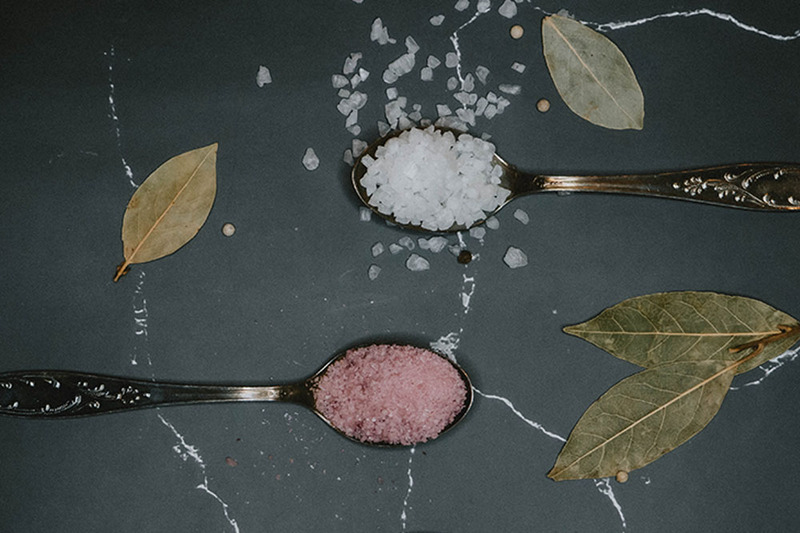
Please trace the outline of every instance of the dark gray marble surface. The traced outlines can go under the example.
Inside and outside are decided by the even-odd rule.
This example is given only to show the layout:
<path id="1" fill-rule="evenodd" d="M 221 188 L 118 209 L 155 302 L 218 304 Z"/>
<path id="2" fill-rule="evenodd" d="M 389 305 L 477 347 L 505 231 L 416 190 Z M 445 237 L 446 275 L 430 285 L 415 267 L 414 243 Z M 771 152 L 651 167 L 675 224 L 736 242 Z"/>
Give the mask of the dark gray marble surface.
<path id="1" fill-rule="evenodd" d="M 434 119 L 436 104 L 459 105 L 445 85 L 456 69 L 436 67 L 433 81 L 421 81 L 418 69 L 428 56 L 459 51 L 462 76 L 484 64 L 491 72 L 481 95 L 505 83 L 522 86 L 504 113 L 490 120 L 480 117 L 472 131 L 491 134 L 503 157 L 525 169 L 559 172 L 636 172 L 759 160 L 800 161 L 800 38 L 800 7 L 794 2 L 701 1 L 521 3 L 513 20 L 499 15 L 500 0 L 476 18 L 476 0 L 461 12 L 448 2 L 349 0 L 262 2 L 9 2 L 0 23 L 0 273 L 0 370 L 59 368 L 161 380 L 256 384 L 300 379 L 320 366 L 332 353 L 365 340 L 404 337 L 426 344 L 449 340 L 480 392 L 468 418 L 450 434 L 414 449 L 376 450 L 348 442 L 303 409 L 274 403 L 176 407 L 68 421 L 0 420 L 0 532 L 78 531 L 388 531 L 431 532 L 536 531 L 789 531 L 798 521 L 798 363 L 790 356 L 768 378 L 762 369 L 738 378 L 716 419 L 690 442 L 631 476 L 627 484 L 604 481 L 553 482 L 545 478 L 566 436 L 589 403 L 635 368 L 560 330 L 630 296 L 670 290 L 708 290 L 757 298 L 800 317 L 797 271 L 800 215 L 751 212 L 664 200 L 598 195 L 544 195 L 516 200 L 483 239 L 457 235 L 478 258 L 465 267 L 448 253 L 421 252 L 432 264 L 425 273 L 406 270 L 407 251 L 373 257 L 370 248 L 415 235 L 361 218 L 342 155 L 352 142 L 331 78 L 353 51 L 370 76 L 356 88 L 369 98 L 359 115 L 360 139 L 373 140 L 387 100 L 381 73 L 401 53 L 410 34 L 420 46 L 416 68 L 393 86 Z M 564 9 L 592 24 L 640 21 L 656 15 L 683 14 L 606 31 L 629 58 L 645 94 L 645 128 L 640 132 L 604 130 L 573 116 L 556 94 L 542 59 L 539 26 L 543 13 Z M 123 211 L 136 186 L 167 158 L 218 141 L 218 197 L 207 222 L 195 239 L 171 257 L 136 267 L 116 285 L 110 281 L 122 254 L 119 236 Z M 380 46 L 368 38 L 373 19 L 380 17 L 397 44 Z M 512 270 L 501 261 L 509 245 L 526 251 L 529 266 Z M 300 164 L 305 149 L 312 146 L 322 162 L 313 173 Z M 274 81 L 260 88 L 255 80 L 260 66 L 268 67 Z M 526 28 L 522 40 L 508 37 L 513 23 Z M 534 110 L 540 97 L 553 103 L 545 115 Z M 238 229 L 230 239 L 219 230 L 228 221 Z M 372 263 L 383 269 L 373 282 L 366 275 Z M 527 226 L 513 217 L 516 208 L 530 215 Z M 522 74 L 510 69 L 515 61 L 527 66 Z M 441 13 L 440 27 L 428 21 Z"/>

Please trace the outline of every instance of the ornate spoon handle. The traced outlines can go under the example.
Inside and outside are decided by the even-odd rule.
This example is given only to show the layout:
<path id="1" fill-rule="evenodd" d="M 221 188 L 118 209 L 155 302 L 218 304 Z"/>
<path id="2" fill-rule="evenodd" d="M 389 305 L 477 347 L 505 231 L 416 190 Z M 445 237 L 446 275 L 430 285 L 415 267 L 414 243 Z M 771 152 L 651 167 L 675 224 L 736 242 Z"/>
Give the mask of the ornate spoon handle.
<path id="1" fill-rule="evenodd" d="M 537 176 L 518 174 L 515 189 L 521 194 L 543 191 L 582 191 L 630 194 L 673 198 L 748 209 L 775 211 L 800 210 L 800 166 L 792 164 L 766 163 L 755 163 L 722 166 L 709 168 L 652 174 L 608 176 Z"/>
<path id="2" fill-rule="evenodd" d="M 290 401 L 308 405 L 313 399 L 306 383 L 272 386 L 233 386 L 163 383 L 76 372 L 75 371 L 20 371 L 0 374 L 0 414 L 24 417 L 53 418 L 84 416 L 126 410 L 174 404 L 251 401 Z"/>

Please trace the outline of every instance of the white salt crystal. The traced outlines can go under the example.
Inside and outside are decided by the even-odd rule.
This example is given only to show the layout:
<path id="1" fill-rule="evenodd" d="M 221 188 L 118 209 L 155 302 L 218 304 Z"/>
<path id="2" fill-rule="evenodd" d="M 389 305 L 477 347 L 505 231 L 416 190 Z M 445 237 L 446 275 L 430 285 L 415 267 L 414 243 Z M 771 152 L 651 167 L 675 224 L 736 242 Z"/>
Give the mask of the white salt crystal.
<path id="1" fill-rule="evenodd" d="M 497 106 L 494 104 L 488 104 L 485 109 L 483 115 L 488 119 L 492 119 L 497 113 Z"/>
<path id="2" fill-rule="evenodd" d="M 440 14 L 432 17 L 429 20 L 430 24 L 434 26 L 440 26 L 445 19 L 445 16 Z"/>
<path id="3" fill-rule="evenodd" d="M 351 92 L 349 90 L 342 88 L 337 93 L 338 96 L 342 99 L 346 99 L 350 96 Z"/>
<path id="4" fill-rule="evenodd" d="M 414 253 L 412 253 L 406 261 L 406 268 L 412 271 L 422 271 L 430 269 L 430 264 L 428 260 Z"/>
<path id="5" fill-rule="evenodd" d="M 345 60 L 343 68 L 343 75 L 349 75 L 354 73 L 357 66 L 358 61 L 362 58 L 362 53 L 358 52 L 352 52 Z"/>
<path id="6" fill-rule="evenodd" d="M 363 68 L 359 68 L 359 70 L 358 74 L 361 80 L 361 81 L 365 81 L 369 76 L 370 72 L 366 70 Z"/>
<path id="7" fill-rule="evenodd" d="M 452 91 L 456 89 L 458 86 L 458 79 L 455 77 L 450 77 L 447 81 L 447 89 Z"/>
<path id="8" fill-rule="evenodd" d="M 454 52 L 447 52 L 445 58 L 445 66 L 448 68 L 454 68 L 458 65 L 459 61 L 458 55 Z"/>
<path id="9" fill-rule="evenodd" d="M 305 152 L 302 159 L 302 163 L 307 170 L 312 171 L 317 169 L 319 165 L 319 159 L 312 148 L 310 146 Z"/>
<path id="10" fill-rule="evenodd" d="M 427 66 L 431 68 L 431 69 L 435 69 L 437 67 L 441 64 L 441 61 L 433 55 L 429 55 L 427 59 Z"/>
<path id="11" fill-rule="evenodd" d="M 359 4 L 363 3 L 363 0 L 353 0 L 353 2 Z"/>
<path id="12" fill-rule="evenodd" d="M 361 129 L 360 125 L 356 124 L 352 124 L 354 125 L 348 126 L 346 128 L 352 135 L 356 136 L 360 135 L 362 130 Z"/>
<path id="13" fill-rule="evenodd" d="M 456 110 L 456 114 L 462 121 L 471 125 L 471 126 L 475 126 L 475 114 L 473 110 L 468 108 L 460 108 Z"/>
<path id="14" fill-rule="evenodd" d="M 484 97 L 482 97 L 477 100 L 476 105 L 475 112 L 476 116 L 481 116 L 485 110 L 488 104 L 488 100 Z"/>
<path id="15" fill-rule="evenodd" d="M 457 11 L 463 11 L 469 7 L 469 0 L 458 0 L 454 7 Z"/>
<path id="16" fill-rule="evenodd" d="M 391 131 L 391 127 L 386 122 L 382 121 L 377 121 L 377 127 L 379 135 L 380 136 L 382 137 L 386 135 Z"/>
<path id="17" fill-rule="evenodd" d="M 526 266 L 528 263 L 528 259 L 525 253 L 521 249 L 511 246 L 509 246 L 503 258 L 504 263 L 512 269 Z"/>
<path id="18" fill-rule="evenodd" d="M 365 207 L 360 207 L 359 210 L 359 220 L 363 222 L 368 222 L 371 220 L 372 212 L 369 208 Z"/>
<path id="19" fill-rule="evenodd" d="M 393 87 L 390 87 L 386 89 L 385 93 L 388 100 L 393 100 L 397 98 L 398 96 L 398 92 L 397 88 Z"/>
<path id="20" fill-rule="evenodd" d="M 413 105 L 412 103 L 412 109 L 415 111 L 419 111 L 422 109 L 422 105 L 418 103 L 414 103 Z"/>
<path id="21" fill-rule="evenodd" d="M 420 47 L 416 42 L 411 36 L 407 36 L 405 40 L 405 45 L 408 53 L 413 55 L 418 51 Z"/>
<path id="22" fill-rule="evenodd" d="M 376 257 L 381 254 L 385 251 L 384 245 L 380 242 L 376 242 L 371 248 L 371 253 L 373 257 Z"/>
<path id="23" fill-rule="evenodd" d="M 383 71 L 382 77 L 383 81 L 388 84 L 395 83 L 398 79 L 398 77 L 396 73 L 392 72 L 387 69 Z"/>
<path id="24" fill-rule="evenodd" d="M 349 115 L 348 115 L 345 123 L 345 127 L 349 127 L 354 125 L 357 123 L 358 119 L 358 111 L 357 109 L 353 109 Z"/>
<path id="25" fill-rule="evenodd" d="M 523 224 L 527 225 L 528 224 L 530 220 L 529 216 L 526 212 L 521 209 L 516 209 L 513 215 L 514 217 L 515 218 Z"/>
<path id="26" fill-rule="evenodd" d="M 360 156 L 363 151 L 368 147 L 368 143 L 362 140 L 358 139 L 352 139 L 352 153 L 354 157 Z"/>
<path id="27" fill-rule="evenodd" d="M 462 88 L 462 90 L 469 92 L 473 91 L 475 86 L 474 79 L 473 75 L 469 73 L 464 77 Z"/>
<path id="28" fill-rule="evenodd" d="M 389 251 L 394 255 L 404 250 L 404 248 L 400 245 L 396 243 L 391 243 L 389 246 Z"/>
<path id="29" fill-rule="evenodd" d="M 498 87 L 499 90 L 507 94 L 516 95 L 520 94 L 521 90 L 521 86 L 512 84 L 500 84 Z"/>
<path id="30" fill-rule="evenodd" d="M 354 74 L 350 79 L 350 85 L 354 88 L 358 85 L 359 85 L 362 80 L 358 74 Z"/>
<path id="31" fill-rule="evenodd" d="M 414 122 L 418 122 L 422 119 L 422 115 L 420 111 L 412 111 L 414 112 L 408 114 L 408 118 Z"/>
<path id="32" fill-rule="evenodd" d="M 404 236 L 398 240 L 398 244 L 406 248 L 410 251 L 414 249 L 415 245 L 413 239 L 407 236 Z"/>
<path id="33" fill-rule="evenodd" d="M 527 66 L 518 62 L 514 62 L 511 67 L 514 70 L 519 73 L 523 73 Z"/>
<path id="34" fill-rule="evenodd" d="M 461 106 L 465 106 L 469 105 L 470 95 L 469 93 L 462 91 L 459 92 L 454 94 L 453 97 L 457 100 L 463 105 Z"/>
<path id="35" fill-rule="evenodd" d="M 440 253 L 448 245 L 448 241 L 445 237 L 439 236 L 435 236 L 427 239 L 422 238 L 418 239 L 418 243 L 421 249 L 429 250 L 434 253 Z"/>
<path id="36" fill-rule="evenodd" d="M 493 103 L 497 103 L 498 101 L 498 97 L 494 92 L 490 91 L 486 96 L 488 102 Z"/>
<path id="37" fill-rule="evenodd" d="M 373 264 L 369 267 L 368 271 L 368 275 L 370 280 L 375 280 L 378 276 L 380 273 L 381 269 L 382 268 L 377 265 Z"/>
<path id="38" fill-rule="evenodd" d="M 414 126 L 412 121 L 409 116 L 404 113 L 398 120 L 397 125 L 398 129 L 403 130 L 409 129 Z"/>
<path id="39" fill-rule="evenodd" d="M 267 84 L 271 84 L 272 80 L 271 74 L 268 68 L 264 66 L 260 66 L 257 73 L 256 82 L 258 87 L 262 87 Z"/>
<path id="40" fill-rule="evenodd" d="M 396 43 L 396 40 L 390 37 L 387 29 L 382 23 L 381 18 L 376 18 L 373 22 L 371 26 L 370 37 L 371 41 L 377 41 L 379 45 L 392 44 Z"/>
<path id="41" fill-rule="evenodd" d="M 500 225 L 500 224 L 499 220 L 494 216 L 490 216 L 487 220 L 486 219 L 485 226 L 490 229 L 495 230 L 499 229 Z"/>
<path id="42" fill-rule="evenodd" d="M 505 0 L 498 10 L 499 14 L 509 19 L 514 17 L 517 13 L 517 7 L 515 3 L 511 0 Z"/>
<path id="43" fill-rule="evenodd" d="M 440 117 L 451 115 L 452 115 L 452 111 L 451 110 L 447 105 L 443 104 L 437 104 L 436 107 L 439 118 Z"/>
<path id="44" fill-rule="evenodd" d="M 420 70 L 420 76 L 421 80 L 426 81 L 431 81 L 433 78 L 433 71 L 430 67 L 426 66 Z"/>
<path id="45" fill-rule="evenodd" d="M 478 226 L 480 227 L 474 227 L 469 230 L 469 234 L 471 237 L 481 241 L 483 240 L 486 234 L 486 228 Z"/>
<path id="46" fill-rule="evenodd" d="M 491 1 L 489 0 L 478 0 L 476 8 L 479 13 L 484 13 L 488 12 L 491 7 Z"/>
<path id="47" fill-rule="evenodd" d="M 343 162 L 351 166 L 355 163 L 351 148 L 344 151 L 343 158 Z"/>
<path id="48" fill-rule="evenodd" d="M 331 78 L 333 87 L 338 89 L 347 86 L 349 82 L 347 78 L 341 74 L 334 74 Z"/>
<path id="49" fill-rule="evenodd" d="M 490 71 L 487 67 L 480 65 L 475 68 L 475 74 L 478 79 L 481 83 L 485 85 Z"/>

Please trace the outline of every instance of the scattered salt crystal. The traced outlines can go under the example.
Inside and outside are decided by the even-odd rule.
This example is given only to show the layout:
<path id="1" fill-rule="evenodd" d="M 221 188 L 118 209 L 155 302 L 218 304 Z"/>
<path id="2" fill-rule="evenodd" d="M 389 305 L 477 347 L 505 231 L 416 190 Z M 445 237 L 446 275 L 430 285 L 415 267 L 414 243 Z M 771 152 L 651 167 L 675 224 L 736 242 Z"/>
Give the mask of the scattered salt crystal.
<path id="1" fill-rule="evenodd" d="M 475 111 L 476 116 L 481 116 L 484 112 L 488 104 L 488 100 L 484 97 L 482 97 L 477 100 L 476 104 Z"/>
<path id="2" fill-rule="evenodd" d="M 362 53 L 358 52 L 353 52 L 346 58 L 344 63 L 343 70 L 343 75 L 349 75 L 355 72 L 356 67 L 358 62 L 362 57 Z"/>
<path id="3" fill-rule="evenodd" d="M 429 20 L 430 24 L 434 26 L 440 26 L 443 22 L 445 20 L 445 16 L 440 14 L 432 17 Z"/>
<path id="4" fill-rule="evenodd" d="M 486 221 L 485 226 L 490 229 L 495 230 L 499 229 L 500 225 L 499 219 L 498 219 L 494 216 L 492 216 L 486 219 Z"/>
<path id="5" fill-rule="evenodd" d="M 341 88 L 337 93 L 338 96 L 342 99 L 346 99 L 350 96 L 351 92 L 345 88 Z"/>
<path id="6" fill-rule="evenodd" d="M 475 68 L 475 74 L 478 79 L 481 83 L 485 85 L 490 71 L 487 67 L 480 65 Z"/>
<path id="7" fill-rule="evenodd" d="M 353 154 L 351 149 L 347 149 L 343 154 L 343 162 L 351 166 L 355 163 L 354 159 Z"/>
<path id="8" fill-rule="evenodd" d="M 361 81 L 365 81 L 369 76 L 370 72 L 366 70 L 363 68 L 359 68 L 359 70 L 358 74 L 361 80 Z"/>
<path id="9" fill-rule="evenodd" d="M 451 115 L 452 115 L 452 111 L 451 110 L 447 105 L 443 104 L 437 104 L 436 107 L 439 118 L 440 117 Z"/>
<path id="10" fill-rule="evenodd" d="M 458 0 L 454 7 L 457 11 L 463 11 L 469 7 L 469 0 Z"/>
<path id="11" fill-rule="evenodd" d="M 431 81 L 433 78 L 433 71 L 430 67 L 426 66 L 420 70 L 420 76 L 421 80 L 426 81 Z"/>
<path id="12" fill-rule="evenodd" d="M 221 231 L 222 231 L 223 235 L 227 236 L 228 237 L 232 236 L 235 233 L 236 229 L 233 223 L 225 223 L 222 227 Z"/>
<path id="13" fill-rule="evenodd" d="M 506 18 L 513 18 L 517 13 L 517 7 L 515 3 L 511 0 L 505 0 L 498 10 L 499 14 Z"/>
<path id="14" fill-rule="evenodd" d="M 359 85 L 362 80 L 358 74 L 354 74 L 350 79 L 350 84 L 352 88 L 354 88 L 358 85 Z"/>
<path id="15" fill-rule="evenodd" d="M 393 100 L 397 98 L 398 96 L 398 92 L 397 88 L 393 87 L 390 87 L 386 89 L 385 93 L 388 100 Z"/>
<path id="16" fill-rule="evenodd" d="M 412 253 L 407 259 L 405 264 L 406 268 L 410 270 L 415 272 L 428 270 L 430 268 L 430 264 L 428 260 L 422 257 L 415 253 Z"/>
<path id="17" fill-rule="evenodd" d="M 404 250 L 404 248 L 400 245 L 396 243 L 391 243 L 389 246 L 389 251 L 394 255 Z"/>
<path id="18" fill-rule="evenodd" d="M 398 244 L 406 248 L 410 251 L 414 249 L 415 247 L 414 240 L 407 236 L 404 236 L 398 240 Z"/>
<path id="19" fill-rule="evenodd" d="M 371 248 L 371 253 L 373 257 L 376 257 L 381 254 L 385 251 L 385 249 L 384 245 L 380 242 L 376 242 Z"/>
<path id="20" fill-rule="evenodd" d="M 354 136 L 357 136 L 361 134 L 361 129 L 360 125 L 356 124 L 355 124 L 345 128 Z"/>
<path id="21" fill-rule="evenodd" d="M 372 263 L 369 267 L 368 272 L 368 276 L 370 280 L 375 280 L 378 276 L 380 274 L 381 268 L 380 266 L 373 264 Z"/>
<path id="22" fill-rule="evenodd" d="M 493 92 L 491 91 L 487 93 L 486 97 L 488 102 L 497 104 L 498 100 L 498 96 Z"/>
<path id="23" fill-rule="evenodd" d="M 450 77 L 447 81 L 447 89 L 451 91 L 455 90 L 458 86 L 458 79 L 455 77 Z"/>
<path id="24" fill-rule="evenodd" d="M 456 110 L 456 114 L 462 121 L 471 125 L 471 126 L 475 126 L 476 121 L 475 120 L 475 114 L 473 110 L 468 108 L 460 108 Z"/>
<path id="25" fill-rule="evenodd" d="M 521 86 L 512 84 L 500 84 L 498 87 L 499 90 L 507 94 L 516 95 L 520 94 L 521 90 Z"/>
<path id="26" fill-rule="evenodd" d="M 530 220 L 529 216 L 526 212 L 521 209 L 516 209 L 513 215 L 514 217 L 515 218 L 523 224 L 527 225 L 528 224 Z"/>
<path id="27" fill-rule="evenodd" d="M 437 67 L 441 64 L 441 61 L 433 55 L 429 55 L 427 59 L 427 66 L 431 68 L 431 69 L 435 69 Z"/>
<path id="28" fill-rule="evenodd" d="M 491 7 L 491 1 L 489 0 L 478 0 L 476 8 L 479 13 L 485 13 L 489 11 Z"/>
<path id="29" fill-rule="evenodd" d="M 362 140 L 358 139 L 352 139 L 352 153 L 354 157 L 360 156 L 363 151 L 368 147 L 368 143 Z"/>
<path id="30" fill-rule="evenodd" d="M 363 206 L 359 208 L 359 217 L 360 221 L 364 222 L 368 222 L 371 220 L 372 212 L 369 208 Z"/>
<path id="31" fill-rule="evenodd" d="M 374 345 L 349 350 L 342 359 L 337 360 L 325 371 L 313 393 L 315 407 L 338 429 L 350 437 L 362 441 L 410 445 L 436 438 L 455 418 L 463 408 L 467 397 L 466 387 L 457 370 L 448 360 L 432 351 L 410 346 Z"/>
<path id="32" fill-rule="evenodd" d="M 445 237 L 439 236 L 435 236 L 428 239 L 420 238 L 418 239 L 418 243 L 421 249 L 428 250 L 434 253 L 440 253 L 448 245 L 448 241 Z"/>
<path id="33" fill-rule="evenodd" d="M 271 84 L 272 80 L 271 74 L 268 68 L 264 66 L 260 66 L 257 73 L 256 82 L 258 87 L 262 87 L 267 84 Z"/>
<path id="34" fill-rule="evenodd" d="M 410 118 L 404 113 L 398 120 L 397 125 L 400 130 L 404 130 L 409 129 L 414 126 L 414 125 Z"/>
<path id="35" fill-rule="evenodd" d="M 473 91 L 475 86 L 474 78 L 472 74 L 468 73 L 464 78 L 462 86 L 462 90 L 469 92 Z"/>
<path id="36" fill-rule="evenodd" d="M 312 171 L 317 169 L 319 165 L 319 159 L 312 148 L 308 147 L 302 159 L 302 163 L 307 170 Z"/>
<path id="37" fill-rule="evenodd" d="M 349 82 L 347 78 L 341 74 L 334 74 L 331 78 L 333 87 L 338 89 L 347 86 Z"/>
<path id="38" fill-rule="evenodd" d="M 511 67 L 512 69 L 513 70 L 519 73 L 523 73 L 527 66 L 518 62 L 514 62 Z"/>
<path id="39" fill-rule="evenodd" d="M 508 190 L 499 185 L 499 180 L 493 172 L 494 145 L 467 134 L 462 134 L 457 137 L 451 132 L 442 132 L 431 127 L 424 129 L 417 128 L 405 131 L 377 148 L 374 160 L 360 181 L 369 196 L 369 203 L 383 214 L 393 214 L 398 223 L 418 225 L 431 230 L 446 230 L 455 225 L 470 227 L 505 201 L 509 194 Z"/>
<path id="40" fill-rule="evenodd" d="M 503 258 L 504 263 L 512 269 L 526 266 L 528 263 L 528 259 L 526 255 L 523 251 L 518 248 L 511 246 L 509 246 Z"/>
<path id="41" fill-rule="evenodd" d="M 383 26 L 382 22 L 380 18 L 376 18 L 371 25 L 370 38 L 371 41 L 377 41 L 379 45 L 393 44 L 397 41 L 389 36 L 387 28 Z"/>
<path id="42" fill-rule="evenodd" d="M 415 40 L 411 36 L 407 36 L 405 40 L 405 45 L 408 53 L 413 55 L 418 51 L 420 47 Z"/>
<path id="43" fill-rule="evenodd" d="M 388 134 L 391 130 L 391 128 L 386 122 L 382 121 L 377 121 L 377 127 L 379 135 L 380 136 L 382 137 Z"/>
<path id="44" fill-rule="evenodd" d="M 454 68 L 458 65 L 459 61 L 458 55 L 454 52 L 447 52 L 445 58 L 445 66 L 448 68 Z"/>
<path id="45" fill-rule="evenodd" d="M 350 127 L 358 122 L 358 111 L 357 109 L 353 109 L 349 115 L 347 117 L 345 124 L 346 127 Z"/>
<path id="46" fill-rule="evenodd" d="M 408 114 L 408 118 L 416 122 L 421 120 L 422 119 L 422 115 L 420 111 L 412 111 L 414 112 Z"/>
<path id="47" fill-rule="evenodd" d="M 494 104 L 488 104 L 485 108 L 483 115 L 488 119 L 492 119 L 497 113 L 497 106 Z"/>
<path id="48" fill-rule="evenodd" d="M 474 227 L 469 230 L 469 234 L 471 237 L 481 241 L 483 240 L 486 234 L 486 229 L 483 227 Z"/>

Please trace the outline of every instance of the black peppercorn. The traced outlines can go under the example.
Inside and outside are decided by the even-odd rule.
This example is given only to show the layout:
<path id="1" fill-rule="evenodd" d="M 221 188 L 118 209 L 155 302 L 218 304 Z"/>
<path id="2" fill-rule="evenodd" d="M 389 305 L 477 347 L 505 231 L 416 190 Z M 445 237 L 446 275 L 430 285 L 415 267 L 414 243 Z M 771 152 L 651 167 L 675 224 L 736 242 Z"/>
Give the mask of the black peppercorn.
<path id="1" fill-rule="evenodd" d="M 457 259 L 457 261 L 461 264 L 467 264 L 471 262 L 472 258 L 472 253 L 467 250 L 463 250 L 458 254 Z"/>

